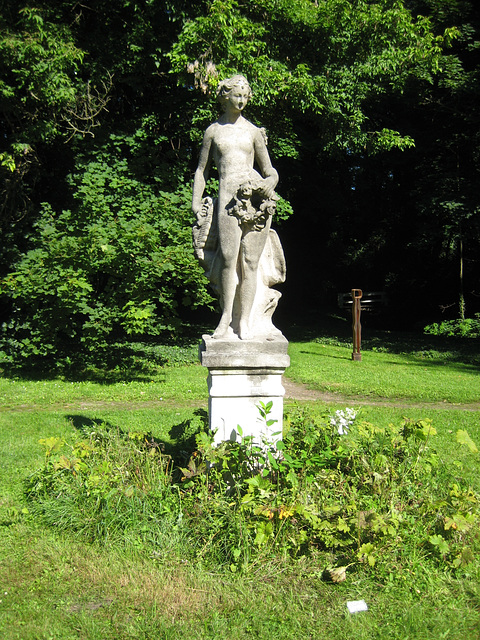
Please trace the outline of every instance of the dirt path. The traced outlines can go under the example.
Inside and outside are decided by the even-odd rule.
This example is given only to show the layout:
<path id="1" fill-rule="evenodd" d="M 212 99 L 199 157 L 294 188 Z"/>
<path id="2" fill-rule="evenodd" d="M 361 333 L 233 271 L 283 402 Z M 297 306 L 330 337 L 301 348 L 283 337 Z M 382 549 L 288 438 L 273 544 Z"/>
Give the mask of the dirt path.
<path id="1" fill-rule="evenodd" d="M 413 402 L 406 399 L 397 399 L 391 400 L 387 398 L 376 397 L 368 398 L 345 396 L 313 389 L 302 383 L 298 383 L 284 377 L 283 382 L 286 400 L 317 401 L 337 404 L 341 403 L 357 405 L 382 406 L 386 406 L 394 408 L 404 408 L 451 409 L 473 411 L 480 411 L 480 402 L 465 404 L 459 404 L 444 402 Z"/>

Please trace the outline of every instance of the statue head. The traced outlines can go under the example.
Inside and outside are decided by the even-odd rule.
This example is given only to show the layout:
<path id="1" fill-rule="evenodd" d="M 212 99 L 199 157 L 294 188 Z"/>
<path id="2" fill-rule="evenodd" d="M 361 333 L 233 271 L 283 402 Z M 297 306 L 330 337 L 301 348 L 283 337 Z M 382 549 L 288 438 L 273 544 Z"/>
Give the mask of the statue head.
<path id="1" fill-rule="evenodd" d="M 237 87 L 243 87 L 247 89 L 248 93 L 248 101 L 252 96 L 252 92 L 249 84 L 246 78 L 242 75 L 238 74 L 226 79 L 222 80 L 219 84 L 217 88 L 217 98 L 223 109 L 225 107 L 225 103 L 233 89 Z"/>

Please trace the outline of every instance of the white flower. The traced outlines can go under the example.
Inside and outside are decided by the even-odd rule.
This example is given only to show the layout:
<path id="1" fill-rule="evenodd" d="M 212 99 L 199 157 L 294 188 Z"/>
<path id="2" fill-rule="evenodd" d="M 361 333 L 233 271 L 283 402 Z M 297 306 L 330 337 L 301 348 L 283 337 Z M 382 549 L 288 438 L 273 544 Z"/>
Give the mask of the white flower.
<path id="1" fill-rule="evenodd" d="M 335 428 L 336 428 L 339 435 L 346 435 L 350 427 L 355 420 L 356 416 L 356 411 L 352 408 L 347 408 L 344 410 L 337 410 L 334 415 L 330 419 L 330 424 Z"/>

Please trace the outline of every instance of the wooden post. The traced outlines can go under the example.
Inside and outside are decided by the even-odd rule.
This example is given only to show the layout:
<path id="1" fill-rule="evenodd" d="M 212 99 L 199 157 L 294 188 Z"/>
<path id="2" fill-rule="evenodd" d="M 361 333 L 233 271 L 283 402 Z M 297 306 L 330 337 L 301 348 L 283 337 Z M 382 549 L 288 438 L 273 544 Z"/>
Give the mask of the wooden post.
<path id="1" fill-rule="evenodd" d="M 361 361 L 361 325 L 360 321 L 361 311 L 361 300 L 363 293 L 361 289 L 352 289 L 351 294 L 353 302 L 352 308 L 353 332 L 353 345 L 352 360 L 357 361 Z"/>

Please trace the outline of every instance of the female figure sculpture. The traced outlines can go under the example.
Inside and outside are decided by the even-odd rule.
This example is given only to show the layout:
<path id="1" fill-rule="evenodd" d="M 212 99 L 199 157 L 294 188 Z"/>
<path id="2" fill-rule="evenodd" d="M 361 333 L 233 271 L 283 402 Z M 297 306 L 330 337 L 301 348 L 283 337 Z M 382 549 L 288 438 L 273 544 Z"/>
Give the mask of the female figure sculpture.
<path id="1" fill-rule="evenodd" d="M 284 280 L 285 267 L 282 249 L 277 236 L 270 228 L 277 197 L 274 192 L 279 176 L 272 166 L 267 149 L 265 133 L 244 118 L 242 113 L 251 96 L 251 89 L 245 77 L 237 75 L 220 83 L 216 93 L 224 111 L 223 115 L 206 129 L 194 181 L 192 209 L 198 218 L 194 231 L 194 244 L 197 256 L 203 265 L 211 282 L 220 296 L 222 315 L 213 337 L 218 338 L 238 337 L 243 340 L 254 338 L 261 323 L 251 318 L 253 307 L 264 304 L 263 313 L 272 314 L 280 293 L 268 289 L 271 285 Z M 216 203 L 203 196 L 212 159 L 219 171 L 219 191 Z M 262 295 L 262 285 L 270 291 L 271 295 Z M 261 173 L 253 169 L 255 161 Z"/>

